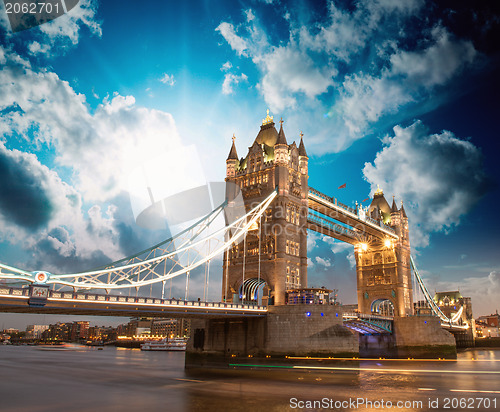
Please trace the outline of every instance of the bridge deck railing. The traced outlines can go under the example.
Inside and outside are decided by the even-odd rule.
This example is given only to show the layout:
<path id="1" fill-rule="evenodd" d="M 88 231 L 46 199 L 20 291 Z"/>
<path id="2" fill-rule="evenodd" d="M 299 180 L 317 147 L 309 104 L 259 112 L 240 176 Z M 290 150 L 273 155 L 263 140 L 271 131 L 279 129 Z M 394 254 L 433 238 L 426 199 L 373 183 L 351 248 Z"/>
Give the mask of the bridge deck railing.
<path id="1" fill-rule="evenodd" d="M 173 299 L 164 299 L 148 297 L 139 297 L 116 295 L 97 294 L 80 292 L 64 291 L 57 291 L 49 290 L 48 299 L 66 300 L 102 303 L 102 302 L 124 304 L 165 305 L 183 307 L 223 308 L 232 309 L 240 309 L 267 310 L 266 306 L 250 304 L 243 304 L 220 302 L 188 301 Z M 0 286 L 0 296 L 29 297 L 29 288 L 20 288 Z"/>
<path id="2" fill-rule="evenodd" d="M 392 321 L 393 317 L 374 314 L 365 314 L 354 312 L 344 312 L 342 317 L 354 319 L 355 318 L 359 319 L 374 320 L 385 320 Z"/>
<path id="3" fill-rule="evenodd" d="M 341 234 L 354 239 L 357 239 L 357 233 L 353 230 L 332 222 L 324 217 L 316 215 L 316 214 L 309 212 L 308 216 L 308 220 L 317 225 L 321 227 L 322 226 L 327 228 L 338 234 Z"/>
<path id="4" fill-rule="evenodd" d="M 382 221 L 374 219 L 366 215 L 363 220 L 359 215 L 357 210 L 346 205 L 336 200 L 336 198 L 328 196 L 322 193 L 315 189 L 310 187 L 309 192 L 331 203 L 337 207 L 346 211 L 354 215 L 359 219 L 380 227 L 381 228 L 387 231 L 395 234 L 395 230 L 389 226 L 385 225 Z"/>

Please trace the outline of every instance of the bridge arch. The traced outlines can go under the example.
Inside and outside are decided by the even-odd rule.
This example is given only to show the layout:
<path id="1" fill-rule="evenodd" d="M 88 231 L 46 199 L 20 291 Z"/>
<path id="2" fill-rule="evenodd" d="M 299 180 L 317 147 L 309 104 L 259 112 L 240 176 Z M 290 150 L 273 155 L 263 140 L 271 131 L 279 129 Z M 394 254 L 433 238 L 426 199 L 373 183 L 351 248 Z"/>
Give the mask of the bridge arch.
<path id="1" fill-rule="evenodd" d="M 269 287 L 267 283 L 264 279 L 260 278 L 248 278 L 241 284 L 238 291 L 239 299 L 243 302 L 256 303 L 260 305 L 265 304 L 267 304 L 267 300 L 269 295 Z"/>
<path id="2" fill-rule="evenodd" d="M 371 313 L 377 314 L 385 316 L 394 316 L 396 313 L 395 306 L 392 300 L 385 298 L 380 298 L 372 301 L 370 308 L 371 308 Z"/>

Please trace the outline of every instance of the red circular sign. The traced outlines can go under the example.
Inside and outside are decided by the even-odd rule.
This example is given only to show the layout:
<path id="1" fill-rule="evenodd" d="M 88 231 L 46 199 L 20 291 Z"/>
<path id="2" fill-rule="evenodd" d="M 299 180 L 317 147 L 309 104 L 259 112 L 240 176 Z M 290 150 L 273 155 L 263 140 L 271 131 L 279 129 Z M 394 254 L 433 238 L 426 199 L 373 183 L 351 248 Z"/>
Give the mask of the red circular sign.
<path id="1" fill-rule="evenodd" d="M 47 275 L 45 273 L 41 272 L 40 272 L 36 274 L 35 278 L 37 282 L 45 282 L 47 278 Z"/>

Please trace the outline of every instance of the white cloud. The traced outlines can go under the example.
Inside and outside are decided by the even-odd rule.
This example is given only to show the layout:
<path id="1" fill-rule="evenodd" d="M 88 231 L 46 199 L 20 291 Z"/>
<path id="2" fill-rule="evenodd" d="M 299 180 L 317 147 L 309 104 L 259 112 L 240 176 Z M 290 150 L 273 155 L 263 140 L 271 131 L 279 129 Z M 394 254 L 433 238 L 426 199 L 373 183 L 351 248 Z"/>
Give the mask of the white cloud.
<path id="1" fill-rule="evenodd" d="M 296 97 L 297 94 L 302 94 L 311 99 L 326 92 L 329 87 L 333 85 L 333 77 L 336 73 L 336 69 L 330 66 L 318 67 L 308 54 L 302 52 L 295 47 L 274 47 L 269 53 L 254 58 L 258 63 L 264 73 L 258 86 L 267 103 L 273 111 L 281 111 L 288 107 L 295 107 L 297 102 Z"/>
<path id="2" fill-rule="evenodd" d="M 333 265 L 332 264 L 331 261 L 327 258 L 323 258 L 318 256 L 317 255 L 314 259 L 317 264 L 325 267 L 326 268 L 327 268 Z"/>
<path id="3" fill-rule="evenodd" d="M 222 93 L 226 95 L 233 94 L 234 92 L 233 86 L 234 86 L 240 83 L 240 82 L 244 82 L 248 80 L 247 76 L 243 73 L 240 75 L 236 75 L 231 73 L 227 73 L 226 75 L 225 73 L 224 81 L 222 85 Z"/>
<path id="4" fill-rule="evenodd" d="M 22 60 L 23 67 L 19 67 L 11 53 L 9 57 L 10 62 L 0 72 L 0 87 L 2 91 L 0 98 L 0 109 L 11 108 L 15 109 L 2 116 L 3 130 L 7 131 L 7 136 L 14 132 L 29 141 L 35 137 L 36 143 L 52 146 L 56 151 L 56 163 L 74 169 L 74 186 L 89 200 L 104 201 L 114 197 L 128 185 L 125 183 L 126 171 L 131 164 L 136 165 L 150 154 L 178 146 L 180 141 L 173 118 L 170 114 L 157 110 L 144 108 L 136 106 L 134 97 L 115 95 L 111 99 L 106 97 L 93 113 L 89 112 L 85 96 L 76 93 L 67 82 L 60 79 L 55 73 L 48 71 L 35 72 L 29 67 L 29 63 Z"/>
<path id="5" fill-rule="evenodd" d="M 391 67 L 391 75 L 395 76 L 402 75 L 406 77 L 407 83 L 428 88 L 438 85 L 443 84 L 453 76 L 466 64 L 472 62 L 477 53 L 470 41 L 454 41 L 449 33 L 445 30 L 441 28 L 435 28 L 432 37 L 433 43 L 427 48 L 421 51 L 405 52 L 399 51 L 390 57 Z"/>
<path id="6" fill-rule="evenodd" d="M 51 171 L 35 155 L 21 152 L 1 146 L 0 159 L 7 169 L 2 169 L 2 179 L 8 179 L 5 170 L 14 170 L 16 175 L 1 183 L 9 185 L 4 190 L 12 190 L 14 182 L 18 188 L 18 196 L 22 195 L 30 204 L 40 206 L 24 214 L 23 209 L 8 203 L 8 196 L 0 202 L 1 238 L 29 251 L 31 264 L 56 271 L 89 268 L 131 252 L 126 239 L 137 246 L 137 229 L 132 229 L 133 215 L 116 218 L 117 213 L 130 207 L 123 193 L 128 188 L 127 175 L 129 170 L 159 153 L 180 146 L 180 141 L 173 118 L 169 113 L 137 106 L 134 97 L 117 95 L 106 97 L 91 114 L 85 96 L 75 92 L 68 83 L 49 70 L 35 71 L 29 62 L 18 55 L 0 48 L 4 61 L 0 71 L 0 119 L 0 142 L 8 141 L 10 146 L 22 145 L 28 151 L 44 153 L 44 161 L 54 165 Z M 61 176 L 54 171 L 62 172 Z"/>
<path id="7" fill-rule="evenodd" d="M 222 71 L 227 71 L 233 67 L 232 63 L 229 61 L 228 61 L 224 63 L 221 68 Z"/>
<path id="8" fill-rule="evenodd" d="M 389 58 L 389 66 L 382 70 L 378 76 L 362 73 L 358 73 L 346 76 L 340 90 L 340 97 L 332 110 L 342 115 L 345 125 L 352 139 L 357 139 L 363 137 L 370 125 L 376 123 L 381 117 L 395 113 L 404 106 L 412 102 L 419 102 L 436 86 L 444 84 L 474 59 L 476 52 L 470 42 L 452 40 L 450 34 L 443 29 L 434 29 L 430 46 L 417 52 L 396 50 Z"/>
<path id="9" fill-rule="evenodd" d="M 232 24 L 226 22 L 222 22 L 216 29 L 224 38 L 228 42 L 232 48 L 234 50 L 241 56 L 246 56 L 246 51 L 248 47 L 247 43 L 244 39 L 237 35 Z"/>
<path id="10" fill-rule="evenodd" d="M 472 306 L 474 317 L 476 318 L 482 315 L 492 314 L 492 310 L 500 310 L 500 271 L 491 271 L 487 276 L 475 276 L 457 280 L 453 282 L 440 280 L 434 280 L 432 277 L 424 280 L 430 290 L 445 291 L 451 291 L 459 289 L 463 297 L 471 297 Z"/>
<path id="11" fill-rule="evenodd" d="M 360 11 L 356 11 L 351 14 L 349 11 L 338 9 L 332 1 L 329 5 L 329 21 L 327 25 L 321 25 L 317 28 L 313 26 L 316 33 L 312 34 L 310 29 L 305 26 L 301 26 L 299 34 L 299 40 L 302 47 L 310 48 L 311 50 L 325 52 L 334 56 L 342 61 L 349 62 L 352 55 L 357 53 L 365 44 L 366 38 L 368 34 L 369 26 L 363 21 L 363 15 Z"/>
<path id="12" fill-rule="evenodd" d="M 41 163 L 35 155 L 14 149 L 10 150 L 0 143 L 0 167 L 2 171 L 2 181 L 0 185 L 4 195 L 0 203 L 0 240 L 15 243 L 29 252 L 29 262 L 23 262 L 21 266 L 29 270 L 31 265 L 55 272 L 63 270 L 69 266 L 74 268 L 78 261 L 88 261 L 95 265 L 96 252 L 102 257 L 101 262 L 122 256 L 119 240 L 120 233 L 114 222 L 113 216 L 116 210 L 115 206 L 109 206 L 106 215 L 102 215 L 99 206 L 95 205 L 84 213 L 81 195 L 70 185 L 62 180 L 57 173 Z"/>
<path id="13" fill-rule="evenodd" d="M 318 246 L 318 242 L 322 239 L 320 239 L 320 235 L 316 232 L 311 230 L 308 230 L 307 235 L 307 249 L 308 253 L 312 252 L 312 250 Z"/>
<path id="14" fill-rule="evenodd" d="M 313 17 L 306 25 L 301 18 L 293 14 L 282 17 L 289 27 L 289 36 L 273 43 L 276 36 L 268 36 L 254 11 L 246 11 L 247 19 L 238 26 L 223 21 L 217 29 L 237 55 L 251 59 L 260 72 L 260 78 L 256 86 L 272 111 L 277 112 L 300 107 L 301 113 L 310 112 L 309 116 L 300 116 L 310 118 L 311 151 L 336 152 L 344 150 L 354 141 L 372 133 L 379 123 L 401 110 L 425 104 L 432 97 L 435 87 L 446 84 L 473 61 L 477 54 L 471 42 L 456 39 L 441 26 L 426 26 L 414 46 L 408 46 L 406 31 L 416 15 L 423 10 L 424 0 L 410 0 L 402 2 L 391 0 L 359 1 L 353 9 L 344 9 L 330 1 L 327 16 Z M 328 118 L 328 127 L 335 130 L 335 136 L 324 132 L 325 124 L 324 117 Z"/>
<path id="15" fill-rule="evenodd" d="M 255 19 L 255 16 L 252 10 L 250 9 L 249 9 L 245 11 L 246 19 L 247 17 L 247 22 L 249 22 Z"/>
<path id="16" fill-rule="evenodd" d="M 34 55 L 47 53 L 51 47 L 47 44 L 43 44 L 42 46 L 39 42 L 35 41 L 28 45 L 28 49 L 30 53 L 30 54 Z"/>
<path id="17" fill-rule="evenodd" d="M 378 183 L 386 194 L 394 194 L 403 199 L 411 228 L 410 233 L 413 246 L 421 247 L 428 245 L 430 233 L 449 229 L 460 223 L 460 217 L 470 211 L 485 192 L 487 184 L 482 161 L 482 153 L 471 142 L 459 139 L 447 130 L 437 134 L 430 134 L 421 122 L 416 122 L 407 128 L 398 126 L 394 127 L 394 136 L 385 138 L 385 147 L 377 154 L 373 163 L 366 163 L 363 170 L 364 177 L 371 185 L 373 190 Z"/>
<path id="18" fill-rule="evenodd" d="M 86 26 L 94 35 L 102 36 L 102 30 L 99 22 L 95 20 L 97 9 L 97 2 L 94 0 L 80 0 L 77 6 L 73 8 L 70 12 L 47 23 L 38 26 L 40 30 L 45 36 L 46 40 L 53 43 L 60 40 L 67 41 L 74 45 L 78 44 L 81 27 Z"/>
<path id="19" fill-rule="evenodd" d="M 168 86 L 172 86 L 175 84 L 174 75 L 170 75 L 166 73 L 164 73 L 162 77 L 158 80 L 164 84 L 167 84 Z"/>

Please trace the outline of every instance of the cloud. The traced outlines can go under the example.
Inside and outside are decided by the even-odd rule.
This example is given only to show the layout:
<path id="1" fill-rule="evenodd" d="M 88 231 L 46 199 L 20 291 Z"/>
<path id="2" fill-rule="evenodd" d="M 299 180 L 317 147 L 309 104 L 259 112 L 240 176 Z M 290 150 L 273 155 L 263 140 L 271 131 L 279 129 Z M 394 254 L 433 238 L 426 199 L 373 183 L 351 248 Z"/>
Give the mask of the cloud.
<path id="1" fill-rule="evenodd" d="M 246 56 L 246 51 L 248 47 L 247 43 L 244 39 L 237 35 L 232 24 L 226 22 L 222 22 L 216 29 L 224 38 L 230 45 L 232 49 L 236 51 L 239 56 Z"/>
<path id="2" fill-rule="evenodd" d="M 239 57 L 251 60 L 261 74 L 256 86 L 272 111 L 277 112 L 287 110 L 298 116 L 295 110 L 300 107 L 302 124 L 304 117 L 309 117 L 310 146 L 311 152 L 338 152 L 344 150 L 355 141 L 371 133 L 392 115 L 398 112 L 401 119 L 405 117 L 404 111 L 429 104 L 429 100 L 436 101 L 433 95 L 436 88 L 446 84 L 471 64 L 478 56 L 472 42 L 455 38 L 437 19 L 425 22 L 414 43 L 409 43 L 408 39 L 413 30 L 416 16 L 421 19 L 424 12 L 424 0 L 399 2 L 393 0 L 361 1 L 348 10 L 329 1 L 327 14 L 302 16 L 290 10 L 287 17 L 279 15 L 288 28 L 288 36 L 279 37 L 266 31 L 255 11 L 245 12 L 247 20 L 238 25 L 223 21 L 216 29 Z M 324 132 L 325 128 L 336 130 L 335 136 Z M 440 94 L 441 103 L 447 96 Z M 307 111 L 309 116 L 302 116 Z"/>
<path id="3" fill-rule="evenodd" d="M 163 84 L 167 84 L 168 86 L 172 86 L 175 84 L 174 75 L 170 75 L 166 73 L 164 73 L 162 77 L 159 79 Z"/>
<path id="4" fill-rule="evenodd" d="M 296 95 L 301 93 L 311 99 L 328 91 L 328 88 L 333 85 L 333 77 L 336 73 L 336 69 L 331 66 L 318 67 L 309 55 L 293 47 L 280 47 L 273 47 L 270 52 L 257 58 L 259 65 L 263 71 L 263 75 L 258 86 L 266 101 L 273 111 L 281 111 L 288 107 L 296 107 L 297 104 Z"/>
<path id="5" fill-rule="evenodd" d="M 500 271 L 496 270 L 485 276 L 473 276 L 465 278 L 455 282 L 429 279 L 423 279 L 430 290 L 445 291 L 451 291 L 459 289 L 463 297 L 471 297 L 472 306 L 474 317 L 476 318 L 482 315 L 486 315 L 491 314 L 492 310 L 500 309 Z"/>
<path id="6" fill-rule="evenodd" d="M 437 27 L 433 31 L 429 46 L 419 51 L 407 51 L 397 50 L 390 55 L 388 66 L 382 70 L 378 76 L 362 73 L 356 73 L 346 76 L 339 93 L 339 97 L 332 110 L 341 115 L 351 137 L 355 139 L 361 138 L 368 129 L 370 125 L 375 123 L 383 116 L 393 114 L 407 104 L 422 101 L 434 87 L 444 84 L 457 74 L 468 64 L 472 62 L 477 53 L 469 41 L 455 41 L 449 33 L 442 28 Z"/>
<path id="7" fill-rule="evenodd" d="M 33 55 L 42 55 L 49 57 L 63 53 L 69 48 L 75 46 L 79 42 L 82 28 L 86 28 L 92 35 L 101 36 L 102 34 L 101 22 L 96 19 L 98 4 L 96 0 L 80 0 L 76 6 L 67 13 L 49 22 L 40 25 L 29 30 L 30 35 L 33 40 L 28 46 L 28 52 Z M 5 12 L 1 12 L 0 15 L 0 26 L 3 32 L 2 34 L 14 44 L 24 37 L 19 38 L 12 33 L 9 21 Z M 4 11 L 4 6 L 2 2 L 1 9 Z"/>
<path id="8" fill-rule="evenodd" d="M 234 93 L 234 91 L 233 86 L 238 84 L 241 82 L 245 82 L 249 79 L 247 77 L 243 72 L 241 75 L 237 75 L 229 73 L 227 73 L 224 78 L 224 81 L 222 87 L 222 93 L 226 95 L 229 95 Z"/>
<path id="9" fill-rule="evenodd" d="M 429 88 L 445 83 L 467 64 L 471 63 L 474 59 L 477 53 L 470 41 L 455 41 L 452 37 L 449 32 L 437 26 L 433 31 L 432 44 L 424 50 L 416 51 L 399 51 L 390 57 L 391 67 L 391 71 L 389 74 L 393 76 L 402 75 L 406 78 L 406 85 L 413 85 Z"/>
<path id="10" fill-rule="evenodd" d="M 312 25 L 312 27 L 302 26 L 299 32 L 299 39 L 301 46 L 319 52 L 325 52 L 344 62 L 349 62 L 352 55 L 356 54 L 360 49 L 364 47 L 366 39 L 371 29 L 363 20 L 363 14 L 359 9 L 352 12 L 339 9 L 332 1 L 328 6 L 328 20 L 327 24 Z"/>
<path id="11" fill-rule="evenodd" d="M 27 253 L 21 267 L 40 267 L 56 272 L 87 269 L 124 256 L 157 242 L 159 234 L 145 231 L 135 225 L 129 197 L 127 176 L 130 169 L 150 160 L 151 156 L 179 146 L 180 141 L 173 118 L 169 113 L 137 106 L 134 97 L 116 94 L 107 97 L 91 112 L 84 96 L 75 92 L 70 85 L 48 69 L 36 69 L 28 60 L 13 52 L 0 47 L 0 88 L 3 92 L 0 96 L 0 189 L 5 195 L 0 200 L 0 238 Z"/>
<path id="12" fill-rule="evenodd" d="M 107 220 L 101 217 L 99 206 L 92 206 L 86 216 L 82 210 L 82 200 L 80 194 L 71 186 L 61 180 L 57 173 L 41 163 L 36 155 L 14 149 L 8 150 L 2 142 L 0 146 L 0 173 L 2 177 L 0 189 L 3 194 L 0 201 L 0 216 L 1 238 L 16 244 L 29 252 L 28 262 L 22 265 L 28 267 L 43 267 L 47 270 L 57 271 L 65 268 L 78 267 L 78 262 L 92 262 L 94 267 L 96 257 L 100 263 L 122 256 L 115 231 L 110 228 L 114 207 L 109 205 L 108 215 L 111 217 Z"/>
<path id="13" fill-rule="evenodd" d="M 331 266 L 333 266 L 332 265 L 331 261 L 327 258 L 323 258 L 318 256 L 317 255 L 314 259 L 317 264 L 325 267 L 325 269 Z"/>
<path id="14" fill-rule="evenodd" d="M 229 61 L 228 61 L 224 63 L 221 68 L 222 71 L 227 71 L 233 67 L 232 63 Z"/>
<path id="15" fill-rule="evenodd" d="M 386 194 L 394 194 L 403 199 L 411 228 L 410 233 L 413 246 L 423 247 L 428 245 L 430 233 L 448 230 L 459 224 L 461 217 L 470 211 L 487 190 L 488 181 L 484 171 L 481 151 L 469 141 L 459 139 L 452 132 L 444 131 L 439 134 L 430 134 L 422 122 L 418 121 L 406 128 L 399 126 L 394 127 L 394 136 L 384 138 L 385 147 L 377 154 L 373 163 L 365 163 L 363 170 L 364 177 L 371 185 L 373 191 L 378 183 Z"/>
<path id="16" fill-rule="evenodd" d="M 57 197 L 57 189 L 61 189 L 60 182 L 55 173 L 39 163 L 35 155 L 5 148 L 4 144 L 0 143 L 0 194 L 0 215 L 2 220 L 11 222 L 27 230 L 34 230 L 48 223 L 55 212 L 56 205 L 54 201 Z"/>
<path id="17" fill-rule="evenodd" d="M 41 45 L 38 41 L 34 41 L 28 45 L 28 50 L 32 55 L 43 54 L 47 53 L 51 47 L 47 44 L 46 44 Z"/>
<path id="18" fill-rule="evenodd" d="M 97 1 L 93 0 L 80 0 L 77 6 L 64 15 L 50 22 L 38 26 L 40 31 L 44 34 L 44 39 L 54 45 L 56 43 L 70 43 L 75 46 L 79 40 L 81 27 L 87 27 L 90 32 L 98 36 L 102 36 L 102 30 L 99 22 L 95 20 L 97 9 Z"/>
<path id="19" fill-rule="evenodd" d="M 103 201 L 114 197 L 127 187 L 127 172 L 131 165 L 136 165 L 147 160 L 149 155 L 179 146 L 180 141 L 173 118 L 169 113 L 136 106 L 134 97 L 115 94 L 112 98 L 106 97 L 93 113 L 89 111 L 85 96 L 75 92 L 69 84 L 54 73 L 47 70 L 35 71 L 27 61 L 11 53 L 7 53 L 8 62 L 0 72 L 0 107 L 3 126 L 0 131 L 4 131 L 5 137 L 22 139 L 35 150 L 41 145 L 53 147 L 55 164 L 73 169 L 73 182 L 76 189 L 83 194 L 88 201 L 95 200 Z"/>

